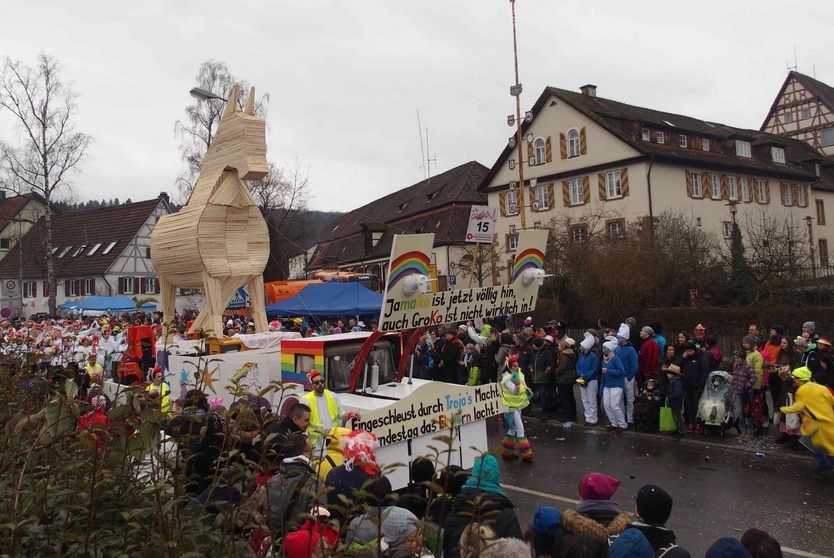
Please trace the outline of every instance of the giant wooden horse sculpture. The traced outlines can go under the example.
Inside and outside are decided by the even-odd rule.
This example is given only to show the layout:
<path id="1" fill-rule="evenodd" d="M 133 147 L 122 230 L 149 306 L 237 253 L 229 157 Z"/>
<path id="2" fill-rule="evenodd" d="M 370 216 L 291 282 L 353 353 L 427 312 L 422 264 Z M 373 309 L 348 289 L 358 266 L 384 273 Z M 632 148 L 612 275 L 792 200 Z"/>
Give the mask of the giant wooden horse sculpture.
<path id="1" fill-rule="evenodd" d="M 263 273 L 269 254 L 269 238 L 267 225 L 243 180 L 259 180 L 267 174 L 265 122 L 254 115 L 254 87 L 250 93 L 245 110 L 238 105 L 238 87 L 234 86 L 223 114 L 215 137 L 203 159 L 202 170 L 187 204 L 177 213 L 160 217 L 151 237 L 151 260 L 159 276 L 164 319 L 168 323 L 174 316 L 176 288 L 201 288 L 205 297 L 205 302 L 189 331 L 193 332 L 203 328 L 221 336 L 223 312 L 239 287 L 245 285 L 250 295 L 256 330 L 262 332 L 267 330 L 264 299 Z"/>

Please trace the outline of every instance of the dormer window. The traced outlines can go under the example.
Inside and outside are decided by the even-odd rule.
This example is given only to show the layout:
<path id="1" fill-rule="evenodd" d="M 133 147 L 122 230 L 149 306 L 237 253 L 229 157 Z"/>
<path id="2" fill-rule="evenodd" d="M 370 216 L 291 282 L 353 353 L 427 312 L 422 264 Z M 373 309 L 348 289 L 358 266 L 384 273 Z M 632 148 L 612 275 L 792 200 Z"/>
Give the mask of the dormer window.
<path id="1" fill-rule="evenodd" d="M 67 255 L 67 254 L 71 249 L 72 251 L 72 245 L 65 247 L 59 254 L 57 257 L 60 258 L 62 258 Z"/>
<path id="2" fill-rule="evenodd" d="M 710 140 L 708 139 L 701 139 L 701 149 L 704 151 L 710 151 Z"/>
<path id="3" fill-rule="evenodd" d="M 426 204 L 434 199 L 435 199 L 439 192 L 439 190 L 437 190 L 426 195 Z"/>
<path id="4" fill-rule="evenodd" d="M 784 164 L 785 162 L 785 152 L 783 148 L 779 147 L 772 147 L 771 150 L 772 159 L 774 162 Z"/>
<path id="5" fill-rule="evenodd" d="M 644 127 L 641 131 L 641 137 L 643 141 L 650 141 L 650 130 Z"/>
<path id="6" fill-rule="evenodd" d="M 735 143 L 737 156 L 741 157 L 750 158 L 751 156 L 751 146 L 750 142 L 741 140 L 736 140 Z"/>
<path id="7" fill-rule="evenodd" d="M 659 144 L 664 144 L 665 142 L 665 135 L 663 131 L 657 131 L 656 134 L 656 142 Z"/>
<path id="8" fill-rule="evenodd" d="M 398 205 L 398 212 L 401 212 L 407 207 L 408 203 L 409 202 L 404 202 Z"/>
<path id="9" fill-rule="evenodd" d="M 118 241 L 111 241 L 107 246 L 101 253 L 102 255 L 106 255 L 110 253 L 112 249 L 116 246 L 117 242 Z"/>
<path id="10" fill-rule="evenodd" d="M 688 139 L 686 135 L 684 134 L 680 134 L 679 137 L 679 147 L 683 148 L 687 148 L 688 146 Z"/>

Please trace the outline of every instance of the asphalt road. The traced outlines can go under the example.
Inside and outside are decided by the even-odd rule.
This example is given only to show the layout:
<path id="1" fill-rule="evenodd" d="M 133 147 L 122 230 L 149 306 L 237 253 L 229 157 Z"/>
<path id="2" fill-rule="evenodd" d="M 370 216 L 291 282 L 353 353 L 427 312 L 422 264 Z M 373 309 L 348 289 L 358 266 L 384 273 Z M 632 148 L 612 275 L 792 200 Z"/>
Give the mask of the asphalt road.
<path id="1" fill-rule="evenodd" d="M 534 463 L 508 462 L 502 463 L 502 481 L 507 495 L 515 502 L 522 527 L 529 525 L 534 510 L 540 505 L 551 505 L 561 509 L 573 508 L 578 498 L 578 480 L 588 472 L 599 471 L 619 479 L 622 483 L 614 499 L 624 511 L 634 512 L 634 497 L 641 486 L 650 483 L 660 485 L 673 496 L 674 506 L 668 526 L 676 532 L 680 544 L 689 550 L 693 557 L 702 556 L 711 543 L 721 536 L 740 537 L 747 528 L 756 527 L 767 531 L 782 544 L 786 556 L 834 557 L 834 471 L 819 479 L 813 477 L 814 461 L 801 452 L 766 452 L 764 457 L 757 457 L 754 451 L 712 442 L 699 436 L 679 443 L 664 436 L 609 433 L 602 429 L 566 428 L 524 419 L 535 453 Z M 497 449 L 501 433 L 497 422 L 489 421 L 489 443 Z"/>

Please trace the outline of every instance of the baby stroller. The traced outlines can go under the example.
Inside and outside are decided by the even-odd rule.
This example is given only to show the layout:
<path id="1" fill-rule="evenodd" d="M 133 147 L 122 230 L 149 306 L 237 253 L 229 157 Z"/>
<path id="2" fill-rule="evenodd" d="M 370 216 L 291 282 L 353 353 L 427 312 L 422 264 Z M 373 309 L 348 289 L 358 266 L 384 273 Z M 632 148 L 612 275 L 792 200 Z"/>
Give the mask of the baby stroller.
<path id="1" fill-rule="evenodd" d="M 716 370 L 709 373 L 704 390 L 699 400 L 697 417 L 703 424 L 702 430 L 705 436 L 708 430 L 718 430 L 721 437 L 725 436 L 726 432 L 733 422 L 734 394 L 731 385 L 731 374 L 721 370 Z"/>

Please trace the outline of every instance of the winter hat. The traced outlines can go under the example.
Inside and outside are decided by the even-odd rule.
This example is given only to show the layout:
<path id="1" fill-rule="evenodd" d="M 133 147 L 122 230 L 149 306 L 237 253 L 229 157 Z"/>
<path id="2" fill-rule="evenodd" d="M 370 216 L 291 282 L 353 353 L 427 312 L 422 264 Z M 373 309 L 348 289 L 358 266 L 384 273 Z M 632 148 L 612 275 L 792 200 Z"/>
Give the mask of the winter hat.
<path id="1" fill-rule="evenodd" d="M 383 541 L 383 547 L 391 548 L 401 545 L 414 533 L 418 530 L 420 523 L 419 519 L 409 510 L 398 506 L 390 506 L 383 511 L 382 523 L 380 527 Z"/>
<path id="2" fill-rule="evenodd" d="M 654 336 L 654 331 L 652 327 L 648 326 L 643 326 L 641 329 L 642 332 L 646 332 L 650 338 Z"/>
<path id="3" fill-rule="evenodd" d="M 747 549 L 737 540 L 731 537 L 722 537 L 714 542 L 706 552 L 705 558 L 752 558 Z"/>
<path id="4" fill-rule="evenodd" d="M 743 535 L 741 539 L 742 544 L 750 553 L 755 558 L 782 558 L 782 553 L 780 544 L 766 532 L 755 528 L 749 528 Z"/>
<path id="5" fill-rule="evenodd" d="M 576 341 L 572 338 L 570 337 L 566 337 L 562 340 L 570 347 L 574 347 L 576 345 Z"/>
<path id="6" fill-rule="evenodd" d="M 627 325 L 634 326 L 636 326 L 637 321 L 635 317 L 629 317 L 624 320 L 624 321 Z"/>
<path id="7" fill-rule="evenodd" d="M 552 343 L 555 341 L 551 335 L 546 335 L 544 338 L 544 340 L 549 342 Z"/>
<path id="8" fill-rule="evenodd" d="M 519 359 L 517 354 L 515 354 L 508 357 L 508 362 L 509 364 L 513 364 L 513 363 L 517 364 Z"/>
<path id="9" fill-rule="evenodd" d="M 424 482 L 429 482 L 433 480 L 435 476 L 435 468 L 433 462 L 428 457 L 420 456 L 410 463 L 411 477 L 412 481 L 417 483 Z"/>
<path id="10" fill-rule="evenodd" d="M 808 331 L 808 333 L 813 334 L 815 333 L 816 326 L 815 322 L 811 321 L 808 321 L 803 323 L 802 329 Z"/>
<path id="11" fill-rule="evenodd" d="M 472 470 L 472 474 L 464 485 L 464 488 L 469 488 L 478 489 L 486 492 L 504 495 L 503 491 L 500 487 L 500 469 L 497 461 L 493 455 L 485 454 L 475 460 Z"/>
<path id="12" fill-rule="evenodd" d="M 299 530 L 287 534 L 284 539 L 284 556 L 287 558 L 310 558 L 319 545 L 322 537 L 317 533 L 306 530 Z"/>
<path id="13" fill-rule="evenodd" d="M 743 359 L 745 359 L 747 354 L 745 350 L 740 348 L 741 349 L 738 349 L 733 352 L 734 356 Z"/>
<path id="14" fill-rule="evenodd" d="M 812 372 L 806 365 L 801 367 L 797 368 L 792 371 L 792 376 L 797 379 L 804 383 L 810 381 L 812 377 Z"/>
<path id="15" fill-rule="evenodd" d="M 785 332 L 785 328 L 783 326 L 776 324 L 771 327 L 771 330 L 775 331 L 779 336 L 783 336 Z"/>
<path id="16" fill-rule="evenodd" d="M 588 332 L 584 332 L 584 339 L 580 343 L 581 348 L 586 351 L 590 351 L 593 347 L 596 341 L 594 335 Z"/>
<path id="17" fill-rule="evenodd" d="M 619 535 L 613 542 L 608 550 L 608 558 L 651 558 L 655 557 L 655 551 L 642 532 L 635 528 L 628 528 Z"/>
<path id="18" fill-rule="evenodd" d="M 586 474 L 580 481 L 579 486 L 579 493 L 581 500 L 609 500 L 619 487 L 620 481 L 614 478 L 604 474 L 596 472 Z"/>
<path id="19" fill-rule="evenodd" d="M 321 379 L 323 379 L 322 375 L 319 371 L 315 369 L 311 369 L 309 374 L 309 378 L 311 382 Z"/>
<path id="20" fill-rule="evenodd" d="M 603 343 L 603 348 L 608 350 L 612 352 L 614 352 L 618 349 L 618 344 L 615 342 L 609 341 L 605 341 L 607 342 Z"/>
<path id="21" fill-rule="evenodd" d="M 533 322 L 533 321 L 532 317 L 529 316 L 525 318 L 523 323 L 526 325 L 532 324 Z"/>
<path id="22" fill-rule="evenodd" d="M 758 342 L 757 338 L 753 336 L 749 335 L 743 337 L 742 343 L 750 346 L 755 348 L 757 346 Z"/>
<path id="23" fill-rule="evenodd" d="M 629 326 L 625 323 L 621 323 L 619 329 L 617 333 L 617 337 L 623 339 L 629 339 L 630 337 L 630 331 Z"/>
<path id="24" fill-rule="evenodd" d="M 532 529 L 536 532 L 553 535 L 559 530 L 561 522 L 561 512 L 556 508 L 548 506 L 541 506 L 534 511 L 532 525 Z"/>
<path id="25" fill-rule="evenodd" d="M 636 505 L 639 516 L 648 523 L 656 525 L 663 525 L 667 522 L 672 510 L 673 501 L 670 495 L 660 487 L 655 485 L 647 484 L 642 487 L 638 492 L 636 498 Z"/>

